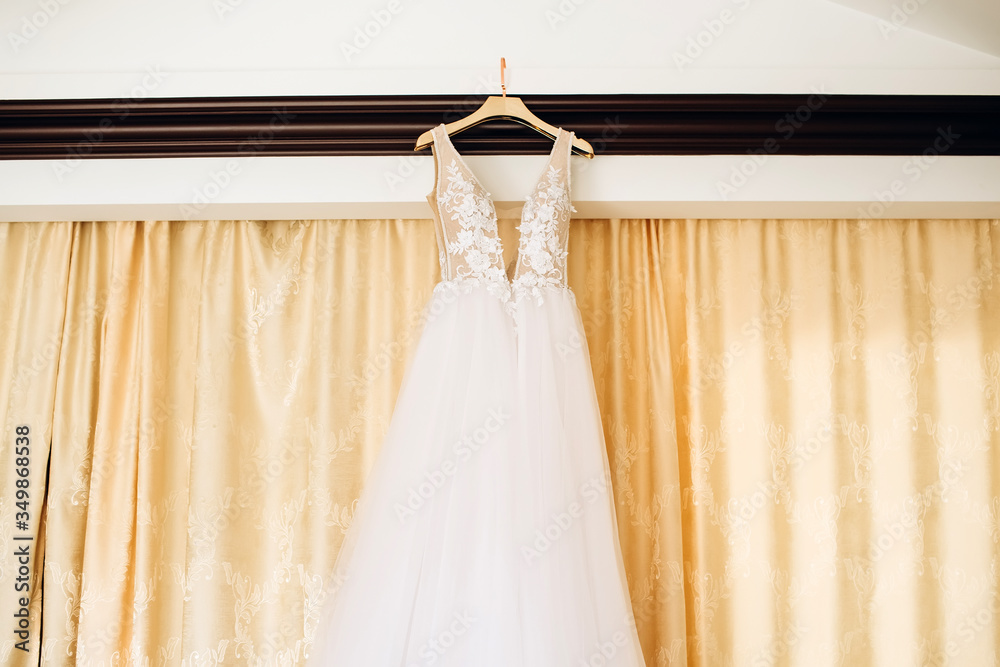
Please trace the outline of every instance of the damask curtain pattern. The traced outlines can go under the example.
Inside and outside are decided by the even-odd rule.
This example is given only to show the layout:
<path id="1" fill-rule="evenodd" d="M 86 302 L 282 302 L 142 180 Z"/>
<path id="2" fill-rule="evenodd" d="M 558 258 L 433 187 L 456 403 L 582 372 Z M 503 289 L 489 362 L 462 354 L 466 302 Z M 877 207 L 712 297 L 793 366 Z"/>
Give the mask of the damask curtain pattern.
<path id="1" fill-rule="evenodd" d="M 661 227 L 670 268 L 668 323 L 675 366 L 675 400 L 680 459 L 689 663 L 703 665 L 995 665 L 1000 645 L 997 594 L 1000 487 L 1000 220 L 673 221 Z"/>
<path id="2" fill-rule="evenodd" d="M 997 665 L 997 557 L 1000 552 L 1000 301 L 995 276 L 1000 259 L 1000 220 L 618 220 L 574 220 L 570 233 L 569 278 L 582 312 L 604 422 L 623 551 L 639 631 L 648 665 Z M 62 664 L 294 665 L 302 663 L 316 629 L 321 592 L 384 432 L 438 271 L 436 241 L 430 220 L 194 221 L 0 224 L 0 409 L 4 425 L 0 450 L 0 613 L 9 620 L 21 606 L 15 584 L 26 568 L 30 585 L 27 655 L 12 632 L 0 639 L 0 662 Z M 28 523 L 18 522 L 18 479 L 27 479 Z M 30 426 L 30 458 L 18 456 L 16 428 Z M 27 565 L 15 553 L 30 542 Z"/>

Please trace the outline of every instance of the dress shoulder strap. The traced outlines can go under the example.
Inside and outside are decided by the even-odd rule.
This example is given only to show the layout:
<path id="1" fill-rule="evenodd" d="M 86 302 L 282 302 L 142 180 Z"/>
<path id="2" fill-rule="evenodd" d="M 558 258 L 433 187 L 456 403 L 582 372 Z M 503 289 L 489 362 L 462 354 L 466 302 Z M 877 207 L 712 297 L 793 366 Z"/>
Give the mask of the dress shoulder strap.
<path id="1" fill-rule="evenodd" d="M 570 175 L 572 144 L 575 133 L 560 127 L 547 162 L 546 172 L 536 187 L 545 187 L 557 183 L 565 185 L 567 194 L 570 192 Z M 553 177 L 556 181 L 550 181 Z"/>
<path id="2" fill-rule="evenodd" d="M 434 179 L 432 187 L 426 198 L 431 209 L 439 253 L 439 260 L 441 271 L 441 279 L 446 280 L 452 278 L 454 273 L 454 265 L 448 252 L 447 213 L 441 210 L 440 200 L 442 182 L 447 178 L 443 172 L 454 156 L 449 156 L 449 146 L 447 141 L 442 140 L 443 124 L 431 128 Z"/>
<path id="3" fill-rule="evenodd" d="M 433 141 L 433 150 L 434 154 L 442 158 L 451 153 L 450 149 L 451 147 L 449 143 L 445 138 L 445 128 L 442 122 L 431 129 Z"/>
<path id="4" fill-rule="evenodd" d="M 572 146 L 575 135 L 574 132 L 564 130 L 561 138 L 564 142 L 562 149 L 558 153 L 558 162 L 557 167 L 564 175 L 567 192 L 571 194 L 571 164 Z"/>
<path id="5" fill-rule="evenodd" d="M 442 189 L 447 187 L 449 175 L 458 167 L 468 177 L 475 178 L 464 165 L 463 160 L 447 136 L 444 123 L 441 123 L 431 129 L 434 179 L 431 192 L 426 196 L 436 214 L 440 213 L 437 200 L 442 195 Z"/>
<path id="6" fill-rule="evenodd" d="M 431 195 L 432 194 L 436 197 L 441 179 L 442 165 L 447 164 L 444 153 L 447 153 L 447 143 L 441 139 L 441 133 L 443 130 L 443 125 L 439 124 L 431 129 L 432 141 L 432 150 L 434 165 L 434 182 Z"/>

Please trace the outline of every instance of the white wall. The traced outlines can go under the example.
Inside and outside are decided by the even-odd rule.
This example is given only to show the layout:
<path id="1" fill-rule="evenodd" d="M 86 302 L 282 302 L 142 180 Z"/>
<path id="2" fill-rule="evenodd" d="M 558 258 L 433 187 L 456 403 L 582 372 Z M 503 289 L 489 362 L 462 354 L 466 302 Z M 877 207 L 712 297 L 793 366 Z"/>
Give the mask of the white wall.
<path id="1" fill-rule="evenodd" d="M 772 156 L 759 165 L 748 156 L 604 156 L 591 160 L 572 157 L 572 188 L 576 217 L 749 218 L 1000 218 L 1000 158 L 939 156 Z M 0 184 L 7 184 L 0 205 L 0 220 L 273 219 L 340 218 L 427 218 L 431 215 L 425 197 L 434 182 L 430 155 L 415 157 L 333 157 L 207 158 L 132 160 L 84 160 L 69 172 L 54 172 L 52 161 L 0 161 Z M 516 217 L 545 156 L 468 156 L 467 161 L 496 201 L 499 217 Z"/>
<path id="2" fill-rule="evenodd" d="M 511 93 L 788 93 L 823 84 L 834 93 L 1000 94 L 1000 57 L 915 30 L 920 14 L 893 23 L 828 0 L 705 0 L 682 2 L 651 0 L 512 0 L 494 3 L 439 0 L 368 0 L 362 3 L 315 0 L 4 0 L 0 7 L 4 43 L 0 48 L 0 94 L 3 98 L 124 96 L 140 81 L 147 66 L 165 74 L 161 83 L 145 95 L 466 94 L 483 91 L 480 80 L 497 82 L 499 56 L 507 57 Z"/>
<path id="3" fill-rule="evenodd" d="M 5 0 L 0 6 L 0 96 L 5 99 L 103 97 L 377 94 L 498 94 L 500 55 L 508 60 L 508 92 L 530 99 L 530 94 L 667 93 L 794 93 L 820 89 L 832 94 L 1000 94 L 1000 57 L 959 43 L 985 44 L 975 29 L 963 40 L 961 19 L 938 36 L 917 30 L 931 13 L 894 18 L 860 11 L 875 0 L 850 0 L 847 5 L 823 0 L 718 0 L 664 3 L 651 0 L 512 0 L 502 3 L 462 3 L 443 0 L 373 0 L 348 3 L 319 0 Z M 323 217 L 428 217 L 424 195 L 433 181 L 428 154 L 403 158 L 298 158 L 83 160 L 66 170 L 66 160 L 0 161 L 0 220 L 77 219 Z M 747 156 L 602 156 L 590 163 L 574 158 L 574 196 L 581 216 L 733 217 L 856 217 L 859 210 L 891 217 L 1000 217 L 1000 158 L 937 157 L 913 179 L 905 174 L 908 157 L 774 156 L 761 165 L 749 164 Z M 513 206 L 530 184 L 532 156 L 469 158 L 504 206 Z M 901 176 L 904 188 L 883 212 L 873 201 Z M 739 169 L 753 174 L 734 192 L 723 196 L 720 187 Z M 237 165 L 225 188 L 213 185 L 230 163 Z M 390 188 L 385 174 L 407 170 L 404 183 Z M 996 0 L 960 0 L 963 6 Z"/>

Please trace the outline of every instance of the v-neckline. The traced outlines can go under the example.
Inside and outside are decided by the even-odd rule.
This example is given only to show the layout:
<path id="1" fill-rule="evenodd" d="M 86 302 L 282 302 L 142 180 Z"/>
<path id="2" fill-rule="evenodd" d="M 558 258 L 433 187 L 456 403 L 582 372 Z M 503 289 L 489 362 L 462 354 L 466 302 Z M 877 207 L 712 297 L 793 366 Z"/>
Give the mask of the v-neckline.
<path id="1" fill-rule="evenodd" d="M 522 208 L 518 217 L 519 224 L 524 222 L 524 213 L 528 200 L 535 194 L 539 184 L 543 182 L 550 166 L 556 155 L 556 150 L 562 135 L 567 131 L 559 127 L 548 156 L 538 177 L 522 200 Z M 495 203 L 491 195 L 454 145 L 448 133 L 443 130 L 446 124 L 442 123 L 438 127 L 442 128 L 441 135 L 471 177 L 490 203 L 493 213 L 493 220 L 494 224 L 498 223 L 498 217 L 496 213 Z"/>
<path id="2" fill-rule="evenodd" d="M 524 215 L 529 201 L 535 194 L 539 185 L 543 182 L 556 155 L 556 151 L 560 140 L 567 131 L 559 127 L 551 149 L 538 177 L 523 199 L 518 219 L 515 254 L 511 261 L 514 263 L 513 275 L 508 273 L 509 263 L 500 267 L 504 274 L 504 281 L 508 287 L 512 286 L 516 278 L 521 261 L 521 249 L 523 234 Z M 505 246 L 499 232 L 499 221 L 494 200 L 491 195 L 454 145 L 448 133 L 444 128 L 446 124 L 442 123 L 437 127 L 441 128 L 440 134 L 451 150 L 489 203 L 492 214 L 492 225 L 502 256 Z"/>

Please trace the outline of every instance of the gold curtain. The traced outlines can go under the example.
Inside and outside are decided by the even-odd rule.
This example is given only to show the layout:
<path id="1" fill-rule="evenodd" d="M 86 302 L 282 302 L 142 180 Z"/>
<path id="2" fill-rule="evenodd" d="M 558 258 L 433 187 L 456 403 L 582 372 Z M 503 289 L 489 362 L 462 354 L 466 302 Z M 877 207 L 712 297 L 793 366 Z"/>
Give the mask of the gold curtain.
<path id="1" fill-rule="evenodd" d="M 583 314 L 607 439 L 623 551 L 640 635 L 649 666 L 995 665 L 1000 644 L 997 591 L 1000 520 L 1000 220 L 579 220 L 571 225 L 569 279 Z M 1 663 L 55 665 L 299 665 L 315 630 L 321 590 L 386 427 L 438 268 L 434 231 L 429 220 L 0 223 L 0 544 Z M 15 647 L 20 602 L 28 602 L 28 654 Z"/>

